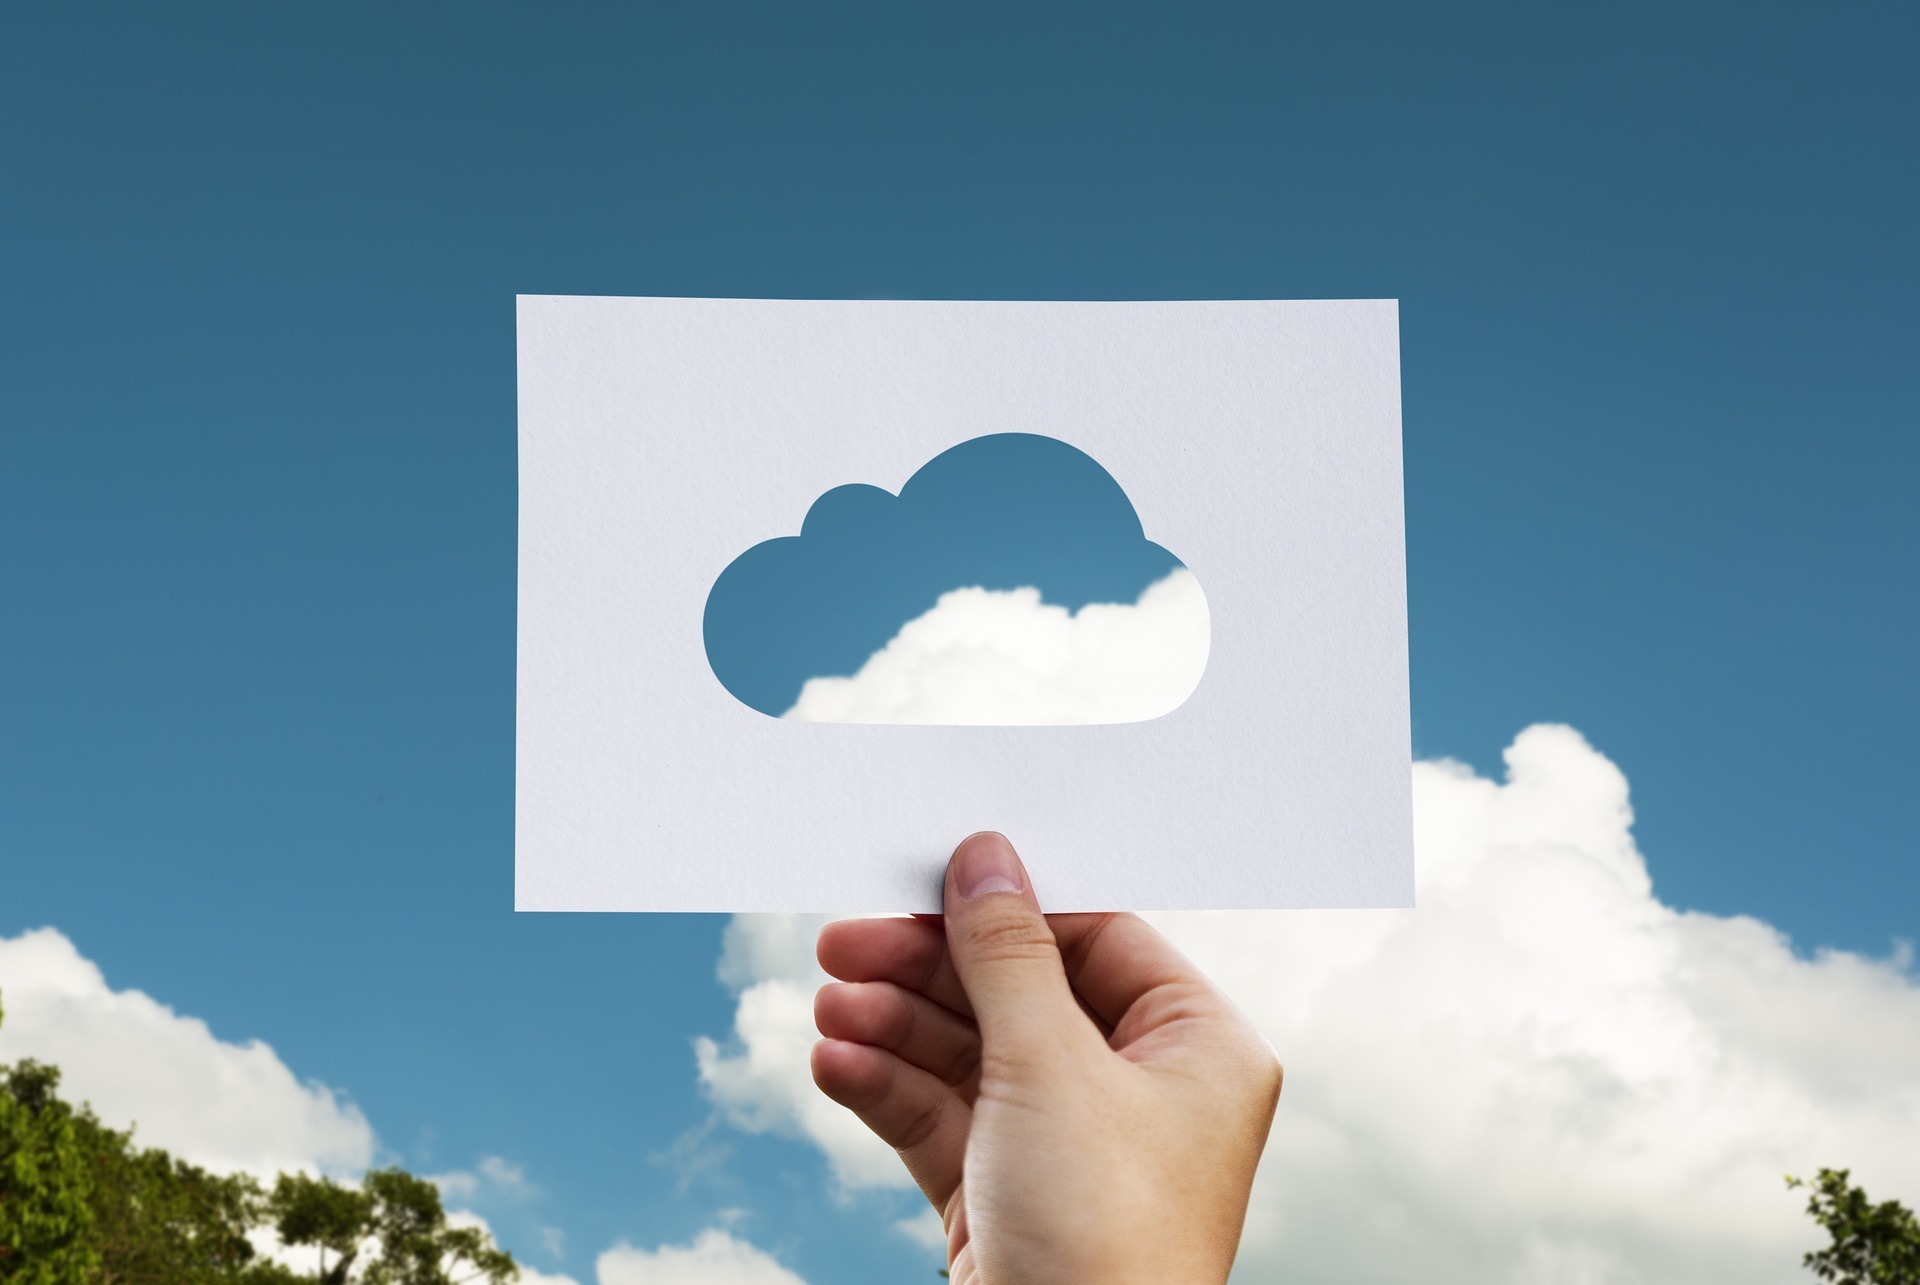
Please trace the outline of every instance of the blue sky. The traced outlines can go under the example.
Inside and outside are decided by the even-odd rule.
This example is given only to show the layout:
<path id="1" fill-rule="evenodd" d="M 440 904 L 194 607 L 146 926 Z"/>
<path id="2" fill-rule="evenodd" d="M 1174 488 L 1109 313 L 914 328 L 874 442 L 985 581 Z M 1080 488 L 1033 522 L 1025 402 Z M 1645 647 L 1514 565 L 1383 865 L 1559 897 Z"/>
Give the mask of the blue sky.
<path id="1" fill-rule="evenodd" d="M 691 1073 L 691 1039 L 726 1031 L 734 1005 L 713 976 L 721 919 L 511 915 L 515 486 L 514 293 L 983 298 L 1396 297 L 1401 299 L 1415 750 L 1493 769 L 1515 731 L 1541 719 L 1571 722 L 1632 776 L 1639 840 L 1668 903 L 1765 918 L 1800 942 L 1880 951 L 1917 930 L 1920 819 L 1910 805 L 1920 540 L 1915 126 L 1920 19 L 1911 5 L 1322 6 L 669 6 L 10 7 L 0 26 L 0 812 L 0 934 L 54 924 L 109 974 L 353 1094 L 396 1159 L 427 1170 L 510 1156 L 545 1194 L 484 1209 L 517 1248 L 549 1222 L 569 1232 L 569 1270 L 611 1239 L 683 1240 L 725 1207 L 750 1208 L 749 1231 L 815 1280 L 916 1279 L 925 1264 L 865 1198 L 835 1201 L 810 1149 L 717 1128 L 698 1145 L 731 1153 L 698 1174 L 661 1160 L 709 1117 Z"/>

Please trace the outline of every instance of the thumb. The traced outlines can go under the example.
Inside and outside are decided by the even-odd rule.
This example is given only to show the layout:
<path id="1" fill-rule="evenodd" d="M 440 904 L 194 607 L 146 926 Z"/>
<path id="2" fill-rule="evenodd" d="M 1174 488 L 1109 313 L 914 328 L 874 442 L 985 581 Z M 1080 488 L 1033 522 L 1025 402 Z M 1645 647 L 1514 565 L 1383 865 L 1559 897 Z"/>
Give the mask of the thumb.
<path id="1" fill-rule="evenodd" d="M 986 1051 L 1021 1058 L 1056 1048 L 1078 1028 L 1092 1029 L 1073 998 L 1056 940 L 1038 905 L 1022 862 L 1007 839 L 994 831 L 970 835 L 956 849 L 947 868 L 944 896 L 944 923 L 950 957 L 980 1029 Z"/>

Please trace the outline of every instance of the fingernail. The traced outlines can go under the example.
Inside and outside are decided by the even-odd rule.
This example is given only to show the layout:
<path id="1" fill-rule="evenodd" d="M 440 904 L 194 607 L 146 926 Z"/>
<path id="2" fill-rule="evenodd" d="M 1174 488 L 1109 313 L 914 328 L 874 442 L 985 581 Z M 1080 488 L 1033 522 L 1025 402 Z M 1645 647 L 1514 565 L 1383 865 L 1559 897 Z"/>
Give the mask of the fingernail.
<path id="1" fill-rule="evenodd" d="M 967 838 L 957 848 L 953 857 L 955 889 L 964 901 L 994 893 L 1022 893 L 1025 889 L 1024 871 L 1018 858 L 1005 836 L 995 832 L 980 832 Z"/>

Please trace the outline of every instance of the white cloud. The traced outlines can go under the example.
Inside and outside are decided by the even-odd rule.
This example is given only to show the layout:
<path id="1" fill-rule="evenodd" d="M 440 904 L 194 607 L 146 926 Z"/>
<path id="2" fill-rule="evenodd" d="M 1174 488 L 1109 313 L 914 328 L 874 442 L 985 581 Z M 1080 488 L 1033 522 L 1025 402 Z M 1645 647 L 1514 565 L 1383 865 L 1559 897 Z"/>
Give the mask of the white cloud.
<path id="1" fill-rule="evenodd" d="M 732 1044 L 726 1048 L 705 1036 L 696 1040 L 696 1058 L 702 1086 L 733 1126 L 748 1132 L 774 1132 L 811 1140 L 824 1150 L 841 1187 L 912 1187 L 894 1151 L 871 1134 L 855 1117 L 820 1094 L 812 1083 L 807 1059 L 818 1036 L 812 1021 L 812 994 L 828 979 L 815 962 L 814 942 L 819 930 L 833 916 L 821 915 L 735 915 L 725 931 L 718 976 L 738 993 Z"/>
<path id="2" fill-rule="evenodd" d="M 530 1194 L 532 1189 L 525 1177 L 523 1167 L 497 1156 L 483 1156 L 479 1163 L 480 1174 L 487 1182 L 504 1190 L 520 1194 Z"/>
<path id="3" fill-rule="evenodd" d="M 1756 920 L 1677 911 L 1659 902 L 1633 838 L 1625 777 L 1569 728 L 1544 726 L 1526 730 L 1508 750 L 1505 783 L 1444 761 L 1415 765 L 1418 911 L 1160 915 L 1155 921 L 1231 993 L 1281 1051 L 1288 1082 L 1254 1201 L 1237 1279 L 1312 1282 L 1424 1281 L 1429 1285 L 1627 1285 L 1640 1282 L 1801 1281 L 1800 1253 L 1821 1239 L 1781 1175 L 1843 1164 L 1878 1195 L 1920 1198 L 1920 989 L 1905 956 L 1882 962 L 1839 951 L 1799 957 L 1780 933 Z M 736 1054 L 703 1048 L 701 1074 L 730 1119 L 811 1138 L 846 1186 L 908 1186 L 838 1117 L 812 1107 L 803 1033 L 815 971 L 796 945 L 815 921 L 740 916 L 729 931 L 725 971 L 740 993 Z"/>
<path id="4" fill-rule="evenodd" d="M 99 969 L 57 930 L 45 928 L 0 940 L 0 1001 L 6 1012 L 0 1027 L 0 1062 L 30 1057 L 60 1066 L 65 1097 L 91 1103 L 103 1121 L 117 1128 L 138 1124 L 137 1140 L 219 1171 L 248 1170 L 262 1175 L 287 1170 L 358 1171 L 371 1162 L 374 1134 L 359 1110 L 322 1084 L 298 1079 L 267 1044 L 256 1040 L 236 1045 L 216 1038 L 203 1021 L 181 1015 L 139 991 L 111 989 Z"/>
<path id="5" fill-rule="evenodd" d="M 1042 602 L 1038 588 L 996 591 L 967 587 L 943 594 L 932 609 L 908 623 L 852 677 L 810 678 L 786 718 L 821 722 L 1012 725 L 1115 723 L 1148 720 L 1176 709 L 1195 689 L 1206 666 L 1211 632 L 1205 597 L 1192 573 L 1181 567 L 1146 589 L 1134 604 L 1087 604 L 1076 612 Z"/>
<path id="6" fill-rule="evenodd" d="M 807 1068 L 809 1051 L 817 1038 L 811 1015 L 812 992 L 823 979 L 802 973 L 803 980 L 778 975 L 750 985 L 738 995 L 733 1048 L 727 1050 L 704 1036 L 696 1041 L 696 1058 L 703 1087 L 733 1125 L 749 1132 L 778 1132 L 811 1139 L 824 1148 L 839 1182 L 845 1187 L 908 1186 L 895 1152 L 874 1138 L 852 1115 L 823 1097 L 813 1086 Z"/>
<path id="7" fill-rule="evenodd" d="M 562 1274 L 543 1273 L 522 1263 L 516 1285 L 579 1285 L 573 1277 Z"/>
<path id="8" fill-rule="evenodd" d="M 515 1199 L 524 1199 L 537 1194 L 537 1190 L 526 1178 L 522 1167 L 499 1156 L 482 1156 L 474 1170 L 458 1170 L 427 1176 L 427 1180 L 435 1184 L 445 1200 L 472 1200 L 484 1190 L 491 1195 Z"/>
<path id="9" fill-rule="evenodd" d="M 468 1171 L 453 1171 L 442 1174 L 425 1175 L 426 1179 L 437 1187 L 443 1202 L 471 1200 L 479 1190 L 480 1180 L 476 1174 Z"/>
<path id="10" fill-rule="evenodd" d="M 596 1264 L 599 1285 L 806 1285 L 804 1280 L 759 1248 L 718 1228 L 707 1228 L 686 1246 L 662 1246 L 652 1251 L 622 1244 L 601 1254 Z"/>
<path id="11" fill-rule="evenodd" d="M 894 1229 L 926 1249 L 940 1253 L 944 1257 L 949 1241 L 948 1233 L 939 1214 L 932 1207 L 926 1207 L 914 1216 L 897 1220 L 893 1224 Z"/>
<path id="12" fill-rule="evenodd" d="M 521 1262 L 519 1268 L 518 1285 L 579 1285 L 573 1277 L 562 1274 L 544 1273 Z M 475 1227 L 487 1233 L 496 1245 L 499 1241 L 487 1220 L 468 1210 L 449 1210 L 448 1215 L 448 1225 L 455 1227 Z"/>

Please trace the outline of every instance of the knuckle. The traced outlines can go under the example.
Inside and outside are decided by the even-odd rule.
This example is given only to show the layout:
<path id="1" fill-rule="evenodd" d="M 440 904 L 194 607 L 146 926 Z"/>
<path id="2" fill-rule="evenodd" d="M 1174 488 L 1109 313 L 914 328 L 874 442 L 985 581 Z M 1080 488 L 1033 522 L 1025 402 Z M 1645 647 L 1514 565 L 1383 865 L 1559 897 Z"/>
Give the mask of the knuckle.
<path id="1" fill-rule="evenodd" d="M 892 1145 L 899 1151 L 910 1151 L 917 1148 L 933 1135 L 938 1126 L 942 1112 L 942 1106 L 937 1100 L 915 1110 L 902 1121 L 892 1140 Z"/>
<path id="2" fill-rule="evenodd" d="M 1058 946 L 1044 919 L 1031 915 L 1011 914 L 984 917 L 966 926 L 965 935 L 971 953 L 975 958 L 994 961 L 1051 958 L 1058 958 Z"/>
<path id="3" fill-rule="evenodd" d="M 977 1040 L 969 1040 L 950 1060 L 939 1077 L 948 1085 L 957 1087 L 969 1083 L 981 1068 L 981 1043 Z"/>
<path id="4" fill-rule="evenodd" d="M 980 1091 L 983 1097 L 1000 1097 L 1016 1091 L 1008 1087 L 1060 1083 L 1063 1075 L 1067 1074 L 1066 1063 L 1057 1049 L 1040 1042 L 1003 1040 L 987 1043 L 983 1048 L 980 1061 Z"/>
<path id="5" fill-rule="evenodd" d="M 1123 917 L 1121 913 L 1111 912 L 1094 917 L 1089 928 L 1071 941 L 1069 946 L 1062 951 L 1064 963 L 1070 976 L 1077 975 L 1086 965 L 1100 941 L 1114 924 Z"/>
<path id="6" fill-rule="evenodd" d="M 919 1022 L 915 1008 L 901 996 L 892 992 L 887 992 L 884 1013 L 877 1023 L 876 1039 L 885 1047 L 897 1051 L 906 1047 L 912 1042 Z"/>
<path id="7" fill-rule="evenodd" d="M 1258 1044 L 1255 1082 L 1270 1105 L 1277 1105 L 1284 1083 L 1284 1067 L 1277 1054 L 1269 1044 L 1263 1040 Z"/>

